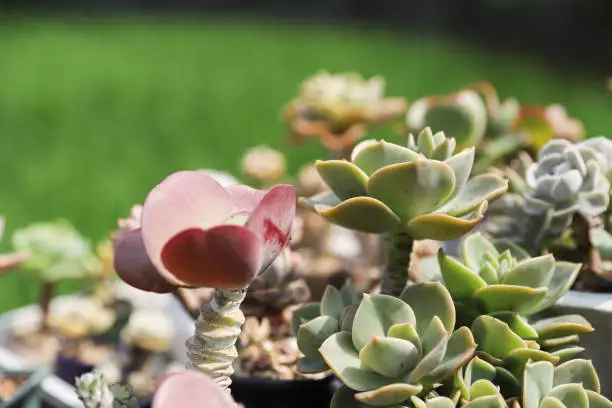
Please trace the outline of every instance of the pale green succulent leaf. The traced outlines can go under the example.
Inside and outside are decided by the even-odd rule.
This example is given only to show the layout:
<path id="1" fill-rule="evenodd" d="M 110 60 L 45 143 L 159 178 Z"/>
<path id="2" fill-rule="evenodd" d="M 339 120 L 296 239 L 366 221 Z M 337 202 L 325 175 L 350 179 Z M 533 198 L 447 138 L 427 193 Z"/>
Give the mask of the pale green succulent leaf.
<path id="1" fill-rule="evenodd" d="M 537 331 L 540 339 L 544 340 L 592 332 L 594 329 L 590 323 L 581 315 L 574 314 L 572 315 L 565 315 L 542 319 L 534 323 L 533 326 Z"/>
<path id="2" fill-rule="evenodd" d="M 476 381 L 470 386 L 469 393 L 470 399 L 472 400 L 483 397 L 490 396 L 501 396 L 497 388 L 491 381 L 485 379 L 481 379 Z"/>
<path id="3" fill-rule="evenodd" d="M 477 290 L 473 298 L 480 303 L 485 311 L 489 313 L 500 311 L 508 311 L 515 312 L 526 315 L 532 314 L 535 308 L 545 297 L 547 292 L 547 288 L 538 288 L 536 289 L 527 287 L 499 284 L 501 285 L 493 285 Z"/>
<path id="4" fill-rule="evenodd" d="M 340 332 L 331 336 L 324 342 L 319 351 L 327 364 L 334 373 L 345 385 L 354 390 L 359 391 L 365 391 L 381 387 L 394 382 L 394 380 L 363 367 L 358 352 L 353 345 L 350 332 Z"/>
<path id="5" fill-rule="evenodd" d="M 358 304 L 353 304 L 346 307 L 343 311 L 340 320 L 340 327 L 342 331 L 352 331 L 352 329 L 356 313 L 358 308 Z"/>
<path id="6" fill-rule="evenodd" d="M 528 323 L 527 319 L 517 313 L 513 312 L 495 312 L 488 315 L 506 323 L 514 333 L 518 334 L 522 339 L 527 340 L 534 340 L 538 339 L 538 332 L 532 325 Z"/>
<path id="7" fill-rule="evenodd" d="M 551 396 L 550 396 L 543 398 L 543 399 L 539 405 L 539 408 L 568 408 L 558 399 Z"/>
<path id="8" fill-rule="evenodd" d="M 417 384 L 395 383 L 380 388 L 369 391 L 359 393 L 355 395 L 356 399 L 371 406 L 380 407 L 388 407 L 397 405 L 409 399 L 413 396 L 418 394 L 422 391 L 423 387 Z"/>
<path id="9" fill-rule="evenodd" d="M 457 239 L 468 233 L 481 222 L 485 215 L 483 215 L 487 208 L 488 202 L 484 201 L 476 211 L 467 216 L 459 218 L 444 214 L 426 214 L 413 218 L 405 227 L 415 239 L 430 239 L 440 241 L 447 241 Z"/>
<path id="10" fill-rule="evenodd" d="M 364 294 L 355 316 L 352 334 L 352 340 L 356 348 L 360 351 L 375 336 L 384 337 L 392 325 L 402 323 L 410 323 L 414 325 L 416 321 L 415 315 L 412 309 L 406 303 L 399 299 L 391 296 L 378 294 L 372 295 Z"/>
<path id="11" fill-rule="evenodd" d="M 478 357 L 474 357 L 468 364 L 465 368 L 464 378 L 466 385 L 470 385 L 479 380 L 487 380 L 491 381 L 495 378 L 496 374 L 496 369 L 494 366 Z"/>
<path id="12" fill-rule="evenodd" d="M 472 171 L 475 155 L 475 148 L 467 148 L 443 161 L 452 168 L 456 178 L 455 191 L 453 195 L 458 194 L 463 188 L 467 182 Z"/>
<path id="13" fill-rule="evenodd" d="M 553 256 L 549 254 L 548 255 L 540 256 L 528 259 L 520 262 L 512 269 L 505 274 L 501 281 L 502 284 L 528 287 L 536 289 L 536 288 L 545 287 L 549 284 L 555 264 L 555 260 Z"/>
<path id="14" fill-rule="evenodd" d="M 319 316 L 300 326 L 297 332 L 297 343 L 300 350 L 306 357 L 315 359 L 319 357 L 319 353 L 318 350 L 326 339 L 335 333 L 339 331 L 339 323 L 335 318 L 328 316 Z"/>
<path id="15" fill-rule="evenodd" d="M 513 332 L 507 324 L 497 319 L 483 314 L 474 321 L 471 328 L 475 341 L 478 345 L 478 349 L 483 351 L 495 358 L 502 359 L 506 358 L 514 349 L 527 348 L 527 344 L 520 336 Z"/>
<path id="16" fill-rule="evenodd" d="M 357 291 L 352 279 L 347 279 L 340 291 L 343 299 L 343 301 L 346 306 L 358 303 L 359 299 Z"/>
<path id="17" fill-rule="evenodd" d="M 581 268 L 581 264 L 569 263 L 570 262 L 556 261 L 551 281 L 548 284 L 548 290 L 544 300 L 537 305 L 533 312 L 536 313 L 546 309 L 553 305 L 571 288 L 579 273 Z"/>
<path id="18" fill-rule="evenodd" d="M 389 337 L 401 339 L 411 342 L 417 349 L 420 355 L 422 355 L 422 344 L 418 334 L 414 325 L 410 323 L 401 323 L 392 325 L 389 329 L 387 335 Z"/>
<path id="19" fill-rule="evenodd" d="M 581 383 L 585 389 L 598 393 L 600 392 L 600 382 L 595 368 L 590 360 L 576 359 L 561 364 L 554 369 L 554 384 L 555 386 L 563 384 L 574 383 Z"/>
<path id="20" fill-rule="evenodd" d="M 465 365 L 473 356 L 477 346 L 470 330 L 466 327 L 462 327 L 451 334 L 449 338 L 445 355 L 439 365 L 426 377 L 429 382 L 440 382 L 449 378 L 461 367 Z"/>
<path id="21" fill-rule="evenodd" d="M 539 342 L 543 349 L 548 349 L 548 350 L 560 347 L 568 346 L 573 345 L 577 345 L 580 340 L 579 336 L 577 334 L 563 337 L 553 338 L 545 340 L 540 340 Z"/>
<path id="22" fill-rule="evenodd" d="M 439 265 L 444 282 L 453 299 L 458 300 L 469 300 L 477 290 L 488 285 L 477 273 L 476 273 L 456 260 L 444 254 L 443 248 L 438 253 Z"/>
<path id="23" fill-rule="evenodd" d="M 430 157 L 435 149 L 435 140 L 430 128 L 426 128 L 418 135 L 417 142 L 417 152 L 421 153 L 426 157 Z"/>
<path id="24" fill-rule="evenodd" d="M 596 392 L 587 389 L 586 391 L 588 399 L 588 408 L 612 408 L 612 403 L 610 400 Z"/>
<path id="25" fill-rule="evenodd" d="M 537 408 L 545 397 L 549 395 L 553 388 L 553 383 L 554 367 L 552 363 L 545 361 L 543 361 L 526 364 L 523 376 L 523 408 Z"/>
<path id="26" fill-rule="evenodd" d="M 424 329 L 420 336 L 422 344 L 422 354 L 425 355 L 435 348 L 443 339 L 448 339 L 449 333 L 445 328 L 443 323 L 438 316 L 434 316 L 430 321 L 426 329 Z"/>
<path id="27" fill-rule="evenodd" d="M 307 357 L 299 359 L 297 365 L 297 372 L 305 374 L 313 374 L 322 372 L 330 370 L 329 368 L 321 356 L 316 357 L 318 358 L 307 358 Z"/>
<path id="28" fill-rule="evenodd" d="M 550 396 L 556 398 L 562 402 L 566 407 L 585 408 L 589 408 L 589 400 L 586 391 L 581 384 L 562 384 L 554 387 L 549 395 Z"/>
<path id="29" fill-rule="evenodd" d="M 462 408 L 508 408 L 502 396 L 485 396 L 487 397 L 482 397 L 469 402 Z"/>
<path id="30" fill-rule="evenodd" d="M 367 175 L 371 175 L 376 171 L 384 167 L 395 164 L 410 162 L 420 156 L 415 152 L 408 148 L 381 140 L 381 141 L 366 140 L 357 145 L 353 151 L 351 161 Z"/>
<path id="31" fill-rule="evenodd" d="M 345 305 L 340 291 L 331 285 L 327 285 L 321 300 L 321 314 L 323 315 L 332 317 L 338 321 L 342 312 L 345 307 Z"/>
<path id="32" fill-rule="evenodd" d="M 400 299 L 407 303 L 414 312 L 416 319 L 416 328 L 418 333 L 422 334 L 429 325 L 433 317 L 436 316 L 440 319 L 445 329 L 449 332 L 453 330 L 455 324 L 456 318 L 455 310 L 452 297 L 444 285 L 439 282 L 424 282 L 413 285 L 408 285 L 400 295 Z"/>
<path id="33" fill-rule="evenodd" d="M 490 253 L 496 258 L 500 256 L 500 252 L 498 252 L 494 245 L 479 232 L 477 232 L 469 235 L 464 238 L 461 245 L 461 253 L 464 262 L 467 267 L 474 271 L 479 271 L 486 253 Z"/>
<path id="34" fill-rule="evenodd" d="M 366 187 L 368 176 L 357 166 L 345 160 L 329 160 L 327 161 L 315 161 L 315 167 L 322 179 L 336 196 L 342 200 L 366 195 Z"/>
<path id="35" fill-rule="evenodd" d="M 316 208 L 319 214 L 331 222 L 340 226 L 362 232 L 371 233 L 384 233 L 392 230 L 400 225 L 400 220 L 383 202 L 371 197 L 355 197 L 344 201 L 334 207 L 322 209 Z"/>
<path id="36" fill-rule="evenodd" d="M 559 363 L 567 362 L 585 350 L 583 347 L 577 346 L 570 346 L 568 347 L 563 347 L 550 352 L 551 355 L 553 355 L 559 359 Z"/>
<path id="37" fill-rule="evenodd" d="M 442 133 L 438 133 L 433 137 L 440 135 L 445 138 L 441 143 L 437 144 L 430 156 L 431 159 L 443 161 L 449 158 L 453 153 L 456 147 L 456 142 L 454 138 L 447 139 Z"/>
<path id="38" fill-rule="evenodd" d="M 410 383 L 414 383 L 419 381 L 430 374 L 434 369 L 440 365 L 446 353 L 448 344 L 448 333 L 438 342 L 436 346 L 423 356 L 421 360 L 409 375 L 407 381 Z M 425 346 L 423 348 L 425 351 Z"/>
<path id="39" fill-rule="evenodd" d="M 378 170 L 371 176 L 366 188 L 369 195 L 383 202 L 405 223 L 420 215 L 430 213 L 445 202 L 453 192 L 455 187 L 455 176 L 452 169 L 442 162 L 426 159 L 418 158 L 410 162 L 392 165 Z"/>
<path id="40" fill-rule="evenodd" d="M 498 268 L 493 265 L 488 259 L 482 265 L 479 271 L 478 270 L 478 275 L 489 285 L 493 285 L 498 283 L 499 279 Z"/>
<path id="41" fill-rule="evenodd" d="M 530 360 L 535 362 L 540 361 L 546 361 L 556 365 L 559 361 L 559 358 L 547 352 L 532 348 L 518 348 L 512 351 L 505 357 L 505 363 L 512 368 L 512 371 L 520 374 L 528 361 Z"/>
<path id="42" fill-rule="evenodd" d="M 415 345 L 408 341 L 396 338 L 388 337 L 379 337 L 375 336 L 370 341 L 359 353 L 360 360 L 368 367 L 374 371 L 385 376 L 394 378 L 407 375 L 413 369 L 420 359 L 420 355 Z"/>
<path id="43" fill-rule="evenodd" d="M 320 310 L 320 303 L 309 303 L 302 306 L 298 309 L 293 312 L 291 322 L 291 327 L 292 333 L 296 336 L 299 328 L 301 325 L 321 315 Z"/>
<path id="44" fill-rule="evenodd" d="M 436 213 L 442 213 L 454 216 L 464 216 L 480 206 L 483 201 L 494 199 L 504 193 L 507 189 L 507 181 L 498 176 L 491 174 L 485 174 L 476 176 L 470 179 L 458 193 L 441 207 L 436 210 Z"/>

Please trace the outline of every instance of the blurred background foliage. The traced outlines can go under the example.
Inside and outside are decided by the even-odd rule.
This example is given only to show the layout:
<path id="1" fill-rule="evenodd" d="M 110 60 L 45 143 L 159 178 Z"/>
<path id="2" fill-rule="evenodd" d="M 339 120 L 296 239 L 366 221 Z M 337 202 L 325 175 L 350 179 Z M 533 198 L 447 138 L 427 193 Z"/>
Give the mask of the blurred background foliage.
<path id="1" fill-rule="evenodd" d="M 240 159 L 245 148 L 266 143 L 287 153 L 291 172 L 326 153 L 314 140 L 306 145 L 288 146 L 285 127 L 279 119 L 279 109 L 295 95 L 302 80 L 322 68 L 333 72 L 356 71 L 368 76 L 381 73 L 387 80 L 388 95 L 415 99 L 428 94 L 447 93 L 484 78 L 497 86 L 501 97 L 516 96 L 521 103 L 563 103 L 571 116 L 583 120 L 588 136 L 612 135 L 612 95 L 605 87 L 608 58 L 602 53 L 585 63 L 583 46 L 567 45 L 568 52 L 556 54 L 545 46 L 516 48 L 516 42 L 499 40 L 499 47 L 487 45 L 491 38 L 470 34 L 474 27 L 464 22 L 466 36 L 451 33 L 457 15 L 435 30 L 419 29 L 417 25 L 402 28 L 389 16 L 389 24 L 359 22 L 303 22 L 257 17 L 194 18 L 115 16 L 88 18 L 78 15 L 27 13 L 8 2 L 0 19 L 0 178 L 0 213 L 7 218 L 7 230 L 0 249 L 10 249 L 12 231 L 31 222 L 65 217 L 95 242 L 114 230 L 117 218 L 127 216 L 132 204 L 142 202 L 147 192 L 168 174 L 179 169 L 215 168 L 239 175 Z M 31 302 L 40 288 L 17 270 L 2 278 L 0 311 Z M 611 38 L 599 36 L 588 46 L 605 48 Z M 72 284 L 64 284 L 63 291 L 74 289 Z M 520 31 L 521 21 L 515 21 L 516 31 Z M 498 0 L 497 8 L 509 2 Z M 389 137 L 381 132 L 372 137 Z M 433 8 L 442 1 L 431 1 Z"/>

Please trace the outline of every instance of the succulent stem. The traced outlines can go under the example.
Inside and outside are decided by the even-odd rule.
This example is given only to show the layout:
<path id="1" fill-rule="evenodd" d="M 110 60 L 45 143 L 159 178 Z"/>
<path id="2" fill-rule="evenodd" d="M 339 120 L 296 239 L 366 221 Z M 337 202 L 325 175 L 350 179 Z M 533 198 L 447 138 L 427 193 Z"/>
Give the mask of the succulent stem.
<path id="1" fill-rule="evenodd" d="M 40 302 L 41 312 L 41 319 L 39 331 L 42 333 L 46 332 L 48 328 L 49 315 L 50 309 L 50 304 L 53 297 L 54 291 L 54 283 L 50 281 L 43 281 L 42 286 L 39 302 Z"/>
<path id="2" fill-rule="evenodd" d="M 247 288 L 235 290 L 225 290 L 217 289 L 209 300 L 202 305 L 199 315 L 195 323 L 195 335 L 188 339 L 186 345 L 191 367 L 211 377 L 224 389 L 228 389 L 231 383 L 230 377 L 234 372 L 233 364 L 237 356 L 237 350 L 235 344 L 240 334 L 245 318 L 241 310 L 240 306 L 246 295 Z"/>
<path id="3" fill-rule="evenodd" d="M 401 293 L 406 285 L 408 278 L 408 272 L 414 240 L 408 233 L 401 231 L 389 233 L 385 238 L 387 245 L 387 264 L 383 274 L 381 288 L 381 293 L 398 297 Z"/>

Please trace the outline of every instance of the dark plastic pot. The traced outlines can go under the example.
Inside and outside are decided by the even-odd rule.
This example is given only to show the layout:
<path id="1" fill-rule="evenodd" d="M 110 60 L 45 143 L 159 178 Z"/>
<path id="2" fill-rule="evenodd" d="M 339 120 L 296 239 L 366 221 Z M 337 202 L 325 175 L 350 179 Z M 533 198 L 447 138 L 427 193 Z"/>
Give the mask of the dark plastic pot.
<path id="1" fill-rule="evenodd" d="M 75 378 L 79 377 L 84 374 L 90 372 L 94 369 L 94 365 L 84 363 L 76 359 L 59 354 L 56 359 L 55 370 L 55 374 L 60 378 L 69 384 L 73 386 L 75 385 Z"/>
<path id="2" fill-rule="evenodd" d="M 339 388 L 340 384 L 336 378 L 331 375 L 321 380 L 304 379 L 289 381 L 283 380 L 237 377 L 233 377 L 231 388 L 233 398 L 247 408 L 288 408 L 328 408 L 334 392 Z M 151 408 L 152 397 L 141 401 L 140 408 Z"/>

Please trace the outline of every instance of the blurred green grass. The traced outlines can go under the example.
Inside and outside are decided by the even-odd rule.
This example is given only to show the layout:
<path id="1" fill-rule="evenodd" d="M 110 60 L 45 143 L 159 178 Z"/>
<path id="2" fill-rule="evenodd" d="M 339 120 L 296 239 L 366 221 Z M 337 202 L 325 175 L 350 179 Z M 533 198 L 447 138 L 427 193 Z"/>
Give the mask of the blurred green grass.
<path id="1" fill-rule="evenodd" d="M 315 142 L 290 148 L 284 141 L 284 126 L 279 120 L 278 109 L 293 96 L 301 80 L 320 69 L 335 71 L 356 70 L 366 75 L 381 74 L 387 78 L 389 94 L 405 96 L 412 100 L 425 94 L 449 92 L 469 82 L 487 78 L 497 86 L 502 96 L 514 95 L 526 103 L 564 103 L 571 114 L 583 119 L 589 135 L 612 134 L 612 96 L 605 91 L 602 78 L 589 78 L 582 73 L 562 74 L 538 59 L 487 52 L 452 41 L 428 38 L 415 33 L 393 33 L 377 30 L 285 26 L 244 21 L 183 21 L 165 22 L 141 20 L 74 21 L 57 19 L 4 22 L 0 25 L 0 210 L 9 225 L 1 249 L 9 249 L 12 230 L 31 222 L 65 216 L 95 241 L 113 229 L 118 217 L 127 215 L 131 204 L 142 201 L 148 190 L 170 173 L 179 169 L 218 168 L 238 174 L 240 157 L 244 149 L 262 142 L 287 151 L 291 172 L 324 153 Z M 0 311 L 31 302 L 40 288 L 37 282 L 17 271 L 3 277 L 0 288 Z M 64 283 L 63 292 L 75 287 Z"/>

